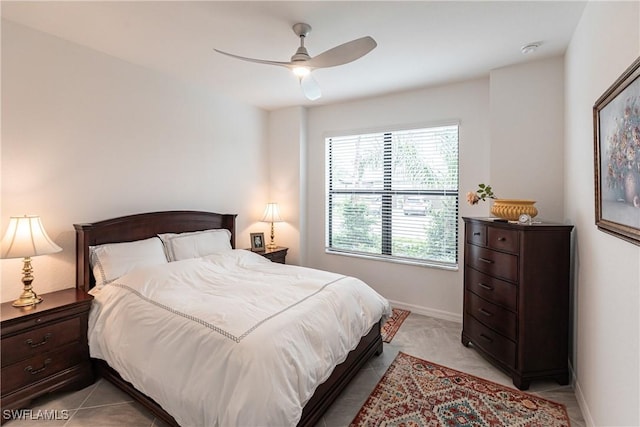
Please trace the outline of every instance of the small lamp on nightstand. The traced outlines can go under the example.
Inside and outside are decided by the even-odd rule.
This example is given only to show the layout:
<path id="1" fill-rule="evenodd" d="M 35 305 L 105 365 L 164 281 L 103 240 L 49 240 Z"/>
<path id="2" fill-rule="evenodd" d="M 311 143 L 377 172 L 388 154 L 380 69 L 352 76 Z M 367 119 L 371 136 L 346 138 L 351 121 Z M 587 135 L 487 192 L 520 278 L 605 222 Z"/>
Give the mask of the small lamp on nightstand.
<path id="1" fill-rule="evenodd" d="M 0 258 L 4 259 L 17 258 L 23 258 L 23 274 L 22 281 L 24 286 L 23 291 L 18 300 L 14 301 L 12 305 L 16 307 L 22 307 L 35 305 L 41 302 L 42 298 L 38 296 L 33 290 L 31 284 L 34 280 L 33 273 L 33 269 L 31 265 L 31 257 L 59 252 L 63 250 L 51 240 L 44 229 L 39 216 L 25 216 L 21 217 L 11 217 L 8 228 L 1 243 L 1 249 Z"/>
<path id="2" fill-rule="evenodd" d="M 271 224 L 270 243 L 266 245 L 266 249 L 275 249 L 277 246 L 274 241 L 274 222 L 281 222 L 283 221 L 280 216 L 279 212 L 278 203 L 268 203 L 263 216 L 262 222 L 270 222 Z"/>

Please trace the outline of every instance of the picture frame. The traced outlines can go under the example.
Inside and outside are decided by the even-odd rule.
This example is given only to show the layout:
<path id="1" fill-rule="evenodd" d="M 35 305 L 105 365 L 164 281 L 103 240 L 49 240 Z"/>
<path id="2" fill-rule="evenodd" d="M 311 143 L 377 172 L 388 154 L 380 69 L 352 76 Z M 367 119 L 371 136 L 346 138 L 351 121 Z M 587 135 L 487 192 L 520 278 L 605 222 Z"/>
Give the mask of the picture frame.
<path id="1" fill-rule="evenodd" d="M 594 133 L 595 207 L 595 222 L 598 229 L 640 246 L 640 64 L 640 56 L 625 71 L 603 94 L 595 103 L 593 109 Z"/>
<path id="2" fill-rule="evenodd" d="M 251 247 L 251 251 L 257 252 L 261 252 L 265 250 L 265 246 L 264 233 L 260 232 L 261 233 L 250 233 Z"/>

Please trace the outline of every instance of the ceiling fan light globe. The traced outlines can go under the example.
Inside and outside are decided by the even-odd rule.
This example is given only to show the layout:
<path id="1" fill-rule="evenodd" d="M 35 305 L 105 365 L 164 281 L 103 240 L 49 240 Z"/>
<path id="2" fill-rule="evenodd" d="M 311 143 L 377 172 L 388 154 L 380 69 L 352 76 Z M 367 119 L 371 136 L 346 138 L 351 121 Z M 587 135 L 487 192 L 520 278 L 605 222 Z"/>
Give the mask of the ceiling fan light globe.
<path id="1" fill-rule="evenodd" d="M 319 99 L 322 95 L 320 88 L 318 84 L 314 78 L 312 74 L 307 75 L 307 76 L 300 78 L 300 83 L 304 96 L 308 99 L 312 101 Z"/>
<path id="2" fill-rule="evenodd" d="M 301 66 L 297 66 L 292 68 L 293 73 L 298 77 L 303 77 L 308 76 L 311 70 L 307 67 Z"/>

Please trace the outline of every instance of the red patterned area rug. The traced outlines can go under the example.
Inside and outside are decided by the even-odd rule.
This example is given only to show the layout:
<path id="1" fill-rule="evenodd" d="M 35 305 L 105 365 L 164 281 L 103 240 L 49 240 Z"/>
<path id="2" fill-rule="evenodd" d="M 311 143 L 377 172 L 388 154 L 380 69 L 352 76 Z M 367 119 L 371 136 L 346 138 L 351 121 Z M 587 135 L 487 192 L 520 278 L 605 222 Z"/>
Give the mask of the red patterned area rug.
<path id="1" fill-rule="evenodd" d="M 549 427 L 570 426 L 565 406 L 557 403 L 408 355 L 400 352 L 352 422 L 350 426 L 382 426 L 409 427 L 438 426 L 446 427 L 489 426 L 514 426 Z"/>
<path id="2" fill-rule="evenodd" d="M 394 308 L 392 308 L 392 315 L 387 320 L 383 326 L 381 332 L 382 338 L 384 342 L 389 343 L 395 335 L 402 324 L 407 317 L 410 313 L 410 311 Z"/>

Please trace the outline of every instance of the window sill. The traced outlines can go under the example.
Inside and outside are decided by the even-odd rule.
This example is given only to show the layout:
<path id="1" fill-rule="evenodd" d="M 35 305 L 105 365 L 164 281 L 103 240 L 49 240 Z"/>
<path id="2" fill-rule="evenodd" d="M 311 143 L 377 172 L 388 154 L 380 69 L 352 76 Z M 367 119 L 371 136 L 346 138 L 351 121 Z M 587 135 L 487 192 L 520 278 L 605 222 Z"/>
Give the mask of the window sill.
<path id="1" fill-rule="evenodd" d="M 409 265 L 420 267 L 433 268 L 450 271 L 459 271 L 459 265 L 453 265 L 441 264 L 436 262 L 420 261 L 389 256 L 365 254 L 339 251 L 325 248 L 325 253 L 329 255 L 333 255 L 351 257 L 365 259 L 375 261 L 386 262 Z"/>

